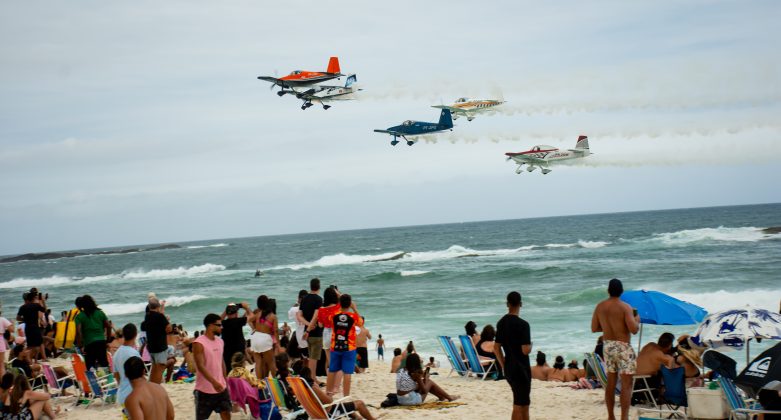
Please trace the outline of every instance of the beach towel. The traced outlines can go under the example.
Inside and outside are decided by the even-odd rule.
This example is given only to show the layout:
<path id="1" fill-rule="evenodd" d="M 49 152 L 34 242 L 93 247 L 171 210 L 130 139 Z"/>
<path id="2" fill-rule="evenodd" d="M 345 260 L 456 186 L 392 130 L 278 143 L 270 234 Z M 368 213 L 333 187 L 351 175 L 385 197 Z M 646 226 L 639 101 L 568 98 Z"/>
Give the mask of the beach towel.
<path id="1" fill-rule="evenodd" d="M 391 407 L 388 408 L 394 409 L 398 409 L 415 410 L 424 409 L 435 410 L 448 408 L 466 405 L 466 403 L 460 402 L 438 401 L 430 401 L 419 405 L 405 406 L 400 405 Z"/>

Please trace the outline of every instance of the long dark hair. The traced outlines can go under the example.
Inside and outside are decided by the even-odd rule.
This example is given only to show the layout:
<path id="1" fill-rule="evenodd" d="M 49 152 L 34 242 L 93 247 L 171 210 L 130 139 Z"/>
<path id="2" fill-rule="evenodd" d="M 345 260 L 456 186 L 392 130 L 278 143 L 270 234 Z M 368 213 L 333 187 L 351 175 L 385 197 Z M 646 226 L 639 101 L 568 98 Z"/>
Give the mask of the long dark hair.
<path id="1" fill-rule="evenodd" d="M 422 372 L 422 366 L 420 358 L 418 354 L 412 353 L 407 356 L 406 361 L 406 368 L 407 372 L 411 374 L 414 373 L 418 373 Z"/>
<path id="2" fill-rule="evenodd" d="M 483 328 L 483 329 L 480 335 L 480 339 L 483 341 L 494 341 L 495 335 L 495 330 L 493 326 L 489 324 Z"/>
<path id="3" fill-rule="evenodd" d="M 257 299 L 256 303 L 259 311 L 260 309 L 260 318 L 265 319 L 269 314 L 276 313 L 276 303 L 275 299 L 270 299 L 265 295 L 260 295 Z"/>
<path id="4" fill-rule="evenodd" d="M 563 357 L 559 355 L 560 356 L 556 356 L 555 362 L 553 366 L 553 369 L 560 370 L 564 369 L 565 365 L 566 367 Z"/>
<path id="5" fill-rule="evenodd" d="M 93 298 L 89 295 L 84 295 L 81 300 L 82 310 L 87 316 L 91 317 L 94 312 L 99 309 Z"/>
<path id="6" fill-rule="evenodd" d="M 333 287 L 329 287 L 325 289 L 323 296 L 323 305 L 324 307 L 339 303 L 339 299 L 337 291 Z"/>
<path id="7" fill-rule="evenodd" d="M 468 321 L 464 326 L 465 330 L 467 336 L 471 337 L 476 334 L 477 334 L 476 327 L 477 327 L 476 323 L 472 321 Z"/>
<path id="8" fill-rule="evenodd" d="M 21 407 L 20 401 L 24 395 L 26 391 L 31 389 L 27 377 L 23 374 L 18 374 L 14 380 L 13 384 L 13 388 L 11 392 L 10 399 L 10 408 L 11 414 L 19 414 Z"/>

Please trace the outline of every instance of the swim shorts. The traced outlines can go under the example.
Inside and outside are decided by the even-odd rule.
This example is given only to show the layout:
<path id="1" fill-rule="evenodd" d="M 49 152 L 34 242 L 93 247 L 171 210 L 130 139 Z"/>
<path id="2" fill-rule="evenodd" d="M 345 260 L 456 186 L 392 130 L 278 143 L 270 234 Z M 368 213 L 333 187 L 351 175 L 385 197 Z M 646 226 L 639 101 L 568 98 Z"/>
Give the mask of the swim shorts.
<path id="1" fill-rule="evenodd" d="M 604 340 L 604 345 L 603 350 L 605 357 L 605 362 L 608 373 L 618 373 L 624 375 L 634 375 L 636 372 L 636 358 L 635 353 L 631 345 L 625 342 L 608 340 Z"/>
<path id="2" fill-rule="evenodd" d="M 340 351 L 330 351 L 329 373 L 333 373 L 341 371 L 346 375 L 350 375 L 354 373 L 356 364 L 356 350 L 342 352 Z"/>
<path id="3" fill-rule="evenodd" d="M 509 385 L 510 385 L 513 396 L 513 405 L 522 406 L 530 406 L 531 374 L 530 368 L 513 363 L 505 365 L 504 372 L 505 378 Z"/>
<path id="4" fill-rule="evenodd" d="M 196 410 L 196 420 L 205 420 L 209 418 L 213 412 L 218 413 L 231 411 L 232 405 L 228 389 L 227 388 L 218 394 L 209 394 L 195 390 L 194 395 Z"/>
<path id="5" fill-rule="evenodd" d="M 323 348 L 323 337 L 308 337 L 307 341 L 308 345 L 309 355 L 309 359 L 314 360 L 320 360 L 322 354 Z"/>

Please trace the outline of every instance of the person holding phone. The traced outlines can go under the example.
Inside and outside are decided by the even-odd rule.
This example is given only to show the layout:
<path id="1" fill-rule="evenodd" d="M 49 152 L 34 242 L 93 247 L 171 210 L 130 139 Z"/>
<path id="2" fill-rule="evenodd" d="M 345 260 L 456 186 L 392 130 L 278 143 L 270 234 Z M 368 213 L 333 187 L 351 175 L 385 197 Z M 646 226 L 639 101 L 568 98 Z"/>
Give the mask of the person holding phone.
<path id="1" fill-rule="evenodd" d="M 430 392 L 442 401 L 454 401 L 458 399 L 459 395 L 451 395 L 429 378 L 430 374 L 430 367 L 423 370 L 420 358 L 418 354 L 414 353 L 407 356 L 407 360 L 406 367 L 401 369 L 397 372 L 396 383 L 398 401 L 400 405 L 409 406 L 422 404 Z"/>
<path id="2" fill-rule="evenodd" d="M 636 373 L 637 365 L 635 353 L 630 343 L 631 335 L 636 334 L 639 329 L 640 320 L 637 312 L 620 299 L 623 289 L 622 282 L 618 279 L 613 279 L 609 281 L 608 290 L 609 297 L 597 305 L 592 316 L 591 332 L 602 332 L 604 340 L 604 348 L 603 348 L 608 375 L 608 382 L 605 388 L 605 399 L 609 419 L 614 419 L 615 390 L 619 373 L 624 384 L 632 383 L 632 376 Z M 630 386 L 623 386 L 621 392 L 620 402 L 621 406 L 621 419 L 628 419 L 632 390 Z"/>

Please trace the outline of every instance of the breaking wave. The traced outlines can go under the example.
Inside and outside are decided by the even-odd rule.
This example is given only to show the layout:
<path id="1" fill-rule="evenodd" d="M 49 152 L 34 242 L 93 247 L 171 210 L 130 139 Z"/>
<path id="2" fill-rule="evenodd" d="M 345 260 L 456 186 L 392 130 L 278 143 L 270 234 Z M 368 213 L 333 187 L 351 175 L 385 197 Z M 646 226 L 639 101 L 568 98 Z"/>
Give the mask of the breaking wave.
<path id="1" fill-rule="evenodd" d="M 416 270 L 410 270 L 408 271 L 400 271 L 400 275 L 403 277 L 414 276 L 428 274 L 429 272 L 430 271 Z"/>
<path id="2" fill-rule="evenodd" d="M 732 291 L 720 290 L 709 292 L 687 293 L 676 292 L 673 290 L 661 290 L 674 297 L 700 306 L 711 313 L 743 306 L 748 303 L 753 307 L 776 311 L 778 308 L 778 297 L 781 289 L 772 290 L 760 289 L 748 290 Z"/>
<path id="3" fill-rule="evenodd" d="M 144 312 L 147 304 L 147 302 L 138 303 L 114 304 L 112 303 L 99 305 L 102 310 L 108 315 L 124 315 Z M 202 295 L 191 295 L 189 296 L 176 296 L 160 299 L 166 301 L 165 307 L 178 307 L 196 301 L 208 298 Z"/>
<path id="4" fill-rule="evenodd" d="M 211 248 L 226 247 L 230 245 L 227 243 L 216 243 L 218 244 L 203 245 L 199 245 L 187 246 L 186 249 L 192 249 Z"/>
<path id="5" fill-rule="evenodd" d="M 120 273 L 97 276 L 80 277 L 55 275 L 47 277 L 37 278 L 16 278 L 6 282 L 0 283 L 0 289 L 8 289 L 66 285 L 92 283 L 115 279 L 143 280 L 154 279 L 163 279 L 181 277 L 189 277 L 223 271 L 227 268 L 223 265 L 207 263 L 201 265 L 186 267 L 182 266 L 174 269 L 154 269 L 150 270 L 138 269 L 126 270 Z"/>
<path id="6" fill-rule="evenodd" d="M 705 228 L 689 230 L 683 230 L 667 233 L 654 234 L 650 241 L 655 241 L 660 242 L 666 245 L 685 245 L 697 242 L 712 241 L 752 242 L 781 237 L 781 235 L 764 233 L 761 228 L 751 227 L 730 228 L 721 226 L 717 228 Z"/>

